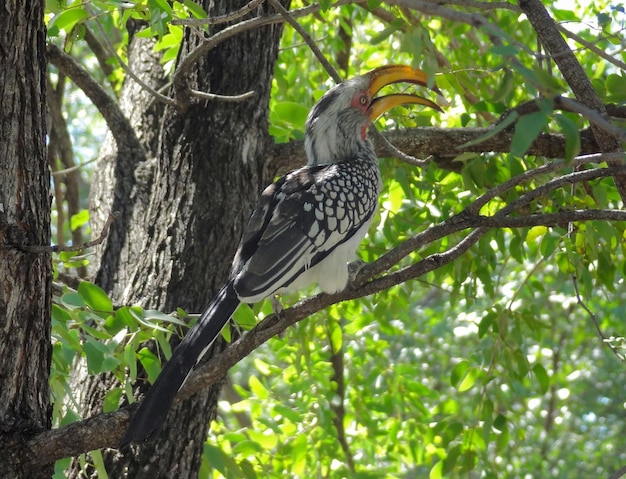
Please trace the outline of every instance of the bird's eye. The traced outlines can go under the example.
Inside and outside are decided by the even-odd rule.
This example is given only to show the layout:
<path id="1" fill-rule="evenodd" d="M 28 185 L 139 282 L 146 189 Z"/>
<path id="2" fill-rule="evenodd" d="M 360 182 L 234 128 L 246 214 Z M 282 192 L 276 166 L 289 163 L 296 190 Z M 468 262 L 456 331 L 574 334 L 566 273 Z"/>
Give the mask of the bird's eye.
<path id="1" fill-rule="evenodd" d="M 366 95 L 362 95 L 359 100 L 360 104 L 363 106 L 367 105 L 368 101 L 368 99 Z"/>

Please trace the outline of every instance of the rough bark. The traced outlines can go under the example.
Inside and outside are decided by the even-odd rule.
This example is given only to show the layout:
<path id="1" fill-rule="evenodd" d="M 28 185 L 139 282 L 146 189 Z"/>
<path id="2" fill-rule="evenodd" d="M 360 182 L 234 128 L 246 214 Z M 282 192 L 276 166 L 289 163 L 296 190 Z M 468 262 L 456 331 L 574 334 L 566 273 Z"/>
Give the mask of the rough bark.
<path id="1" fill-rule="evenodd" d="M 0 478 L 42 478 L 51 476 L 51 465 L 29 471 L 27 452 L 24 442 L 27 438 L 50 428 L 48 379 L 51 354 L 50 332 L 51 262 L 49 253 L 28 253 L 23 248 L 34 245 L 48 245 L 50 241 L 50 211 L 49 190 L 50 180 L 45 147 L 45 104 L 45 30 L 43 24 L 44 1 L 24 2 L 8 0 L 0 7 L 0 172 L 0 316 Z"/>
<path id="2" fill-rule="evenodd" d="M 52 61 L 70 76 L 91 99 L 103 115 L 110 130 L 101 149 L 90 192 L 90 216 L 93 230 L 100 231 L 112 213 L 116 212 L 118 216 L 111 226 L 106 242 L 96 247 L 96 256 L 92 264 L 95 271 L 95 282 L 107 291 L 116 304 L 141 303 L 143 299 L 134 297 L 131 290 L 125 291 L 133 262 L 139 258 L 143 247 L 149 239 L 146 235 L 146 211 L 149 205 L 158 145 L 157 140 L 164 108 L 136 83 L 131 80 L 126 81 L 120 94 L 119 104 L 105 92 L 73 63 L 71 58 L 56 49 L 49 48 Z M 135 38 L 133 34 L 143 26 L 130 21 L 128 25 L 130 36 L 128 55 L 135 73 L 150 87 L 157 89 L 166 83 L 166 76 L 159 61 L 159 56 L 153 52 L 153 41 L 149 39 Z M 80 399 L 83 417 L 93 417 L 102 412 L 102 403 L 107 391 L 118 384 L 110 373 L 90 377 L 83 367 L 73 383 Z M 71 478 L 84 477 L 85 472 L 76 457 L 66 474 Z M 94 36 L 90 44 L 96 44 L 97 40 Z"/>
<path id="3" fill-rule="evenodd" d="M 188 75 L 189 86 L 195 90 L 228 95 L 254 90 L 256 95 L 242 103 L 196 102 L 183 109 L 168 107 L 163 111 L 145 110 L 151 99 L 137 100 L 142 91 L 124 94 L 120 102 L 133 101 L 125 112 L 145 154 L 133 161 L 121 154 L 119 145 L 111 144 L 103 157 L 92 200 L 94 215 L 101 221 L 114 209 L 122 208 L 123 223 L 116 221 L 117 233 L 110 235 L 102 248 L 96 280 L 119 303 L 137 303 L 167 311 L 180 307 L 192 312 L 200 311 L 225 279 L 244 224 L 264 184 L 263 167 L 272 145 L 267 129 L 268 105 L 272 74 L 282 26 L 271 25 L 233 37 L 202 56 Z M 110 477 L 196 477 L 209 422 L 214 417 L 220 388 L 219 384 L 180 403 L 172 410 L 161 435 L 154 442 L 134 448 L 122 455 L 112 450 L 104 456 Z M 232 2 L 222 1 L 203 5 L 212 17 L 238 8 Z M 103 390 L 97 393 L 93 383 L 88 388 L 90 398 L 84 415 L 96 414 Z M 151 53 L 147 50 L 129 57 L 134 72 L 141 71 Z M 187 35 L 181 51 L 181 61 L 197 44 L 197 35 Z"/>

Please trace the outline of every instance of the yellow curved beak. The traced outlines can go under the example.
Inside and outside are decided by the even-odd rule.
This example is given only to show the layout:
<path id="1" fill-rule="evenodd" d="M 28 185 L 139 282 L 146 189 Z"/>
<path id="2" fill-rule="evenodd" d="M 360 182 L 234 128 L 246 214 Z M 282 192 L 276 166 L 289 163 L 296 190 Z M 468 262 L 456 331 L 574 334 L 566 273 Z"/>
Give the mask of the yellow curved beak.
<path id="1" fill-rule="evenodd" d="M 373 70 L 367 74 L 370 78 L 370 84 L 368 92 L 372 98 L 384 87 L 391 84 L 400 82 L 416 84 L 427 87 L 440 94 L 440 92 L 436 85 L 429 87 L 427 74 L 421 70 L 402 65 L 388 65 Z M 387 111 L 396 106 L 403 104 L 418 104 L 433 108 L 439 111 L 443 111 L 437 104 L 425 98 L 416 95 L 406 94 L 391 94 L 373 99 L 369 114 L 369 118 L 373 121 Z"/>

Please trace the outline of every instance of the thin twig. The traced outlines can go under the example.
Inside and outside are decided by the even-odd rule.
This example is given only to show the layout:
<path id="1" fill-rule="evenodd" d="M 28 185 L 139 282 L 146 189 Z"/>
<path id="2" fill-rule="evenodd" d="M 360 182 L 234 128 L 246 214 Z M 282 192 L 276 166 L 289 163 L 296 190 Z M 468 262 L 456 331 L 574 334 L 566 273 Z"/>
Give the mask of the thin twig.
<path id="1" fill-rule="evenodd" d="M 31 253 L 68 252 L 81 251 L 100 244 L 106 239 L 112 222 L 119 217 L 119 212 L 112 212 L 107 219 L 98 238 L 78 245 L 65 246 L 55 245 L 46 246 L 44 245 L 13 245 L 16 247 L 26 252 Z"/>
<path id="2" fill-rule="evenodd" d="M 563 225 L 574 222 L 597 221 L 605 221 L 626 222 L 626 211 L 622 210 L 606 209 L 588 209 L 584 210 L 563 211 L 556 213 L 532 214 L 512 217 L 508 216 L 477 216 L 474 221 L 477 225 L 493 228 L 518 228 L 538 226 L 552 226 Z"/>
<path id="3" fill-rule="evenodd" d="M 284 7 L 276 0 L 269 0 L 271 5 L 284 17 L 287 23 L 288 23 L 294 28 L 307 44 L 320 63 L 337 84 L 343 80 L 336 70 L 330 63 L 318 47 L 317 44 L 306 31 Z"/>
<path id="4" fill-rule="evenodd" d="M 82 163 L 73 166 L 62 170 L 52 171 L 51 174 L 53 177 L 62 176 L 80 169 L 99 160 L 97 157 Z"/>
<path id="5" fill-rule="evenodd" d="M 466 7 L 471 8 L 488 11 L 498 9 L 503 9 L 510 10 L 515 12 L 519 12 L 519 7 L 513 4 L 506 2 L 486 2 L 470 0 L 437 0 L 437 4 L 444 5 L 453 5 Z"/>
<path id="6" fill-rule="evenodd" d="M 173 81 L 174 85 L 181 85 L 192 66 L 202 55 L 211 50 L 224 41 L 243 32 L 264 26 L 286 22 L 286 18 L 280 14 L 257 17 L 239 22 L 220 31 L 206 40 L 188 54 L 178 67 L 174 74 Z M 297 18 L 317 12 L 321 9 L 320 3 L 316 3 L 299 9 L 289 11 L 290 18 Z M 359 4 L 364 2 L 361 0 L 339 0 L 330 7 L 335 7 L 348 4 Z"/>
<path id="7" fill-rule="evenodd" d="M 493 199 L 498 197 L 508 190 L 520 184 L 543 175 L 562 169 L 569 167 L 574 167 L 592 163 L 599 163 L 604 161 L 617 160 L 623 159 L 624 153 L 597 153 L 599 154 L 584 155 L 576 157 L 569 163 L 563 160 L 548 163 L 527 171 L 508 180 L 494 187 L 487 191 L 478 198 L 468 207 L 468 211 L 477 215 L 481 208 Z"/>
<path id="8" fill-rule="evenodd" d="M 598 320 L 596 316 L 586 304 L 582 299 L 579 291 L 577 278 L 576 275 L 572 275 L 572 280 L 578 304 L 585 310 L 591 319 L 602 342 L 615 354 L 617 358 L 623 361 L 626 359 L 607 339 L 604 335 L 601 328 Z"/>
<path id="9" fill-rule="evenodd" d="M 195 18 L 181 19 L 174 19 L 171 21 L 172 25 L 195 26 L 195 27 L 209 25 L 214 25 L 229 22 L 244 16 L 254 9 L 262 4 L 266 0 L 252 0 L 239 9 L 235 11 L 226 14 L 213 17 L 208 17 L 199 19 Z"/>
<path id="10" fill-rule="evenodd" d="M 104 48 L 110 56 L 114 57 L 126 74 L 134 80 L 143 89 L 152 95 L 157 100 L 165 104 L 176 107 L 177 105 L 175 100 L 158 92 L 146 83 L 134 72 L 132 68 L 124 62 L 115 49 L 108 40 L 107 34 L 99 21 L 94 22 L 100 33 L 102 44 Z M 97 16 L 89 10 L 89 6 L 85 4 L 85 8 L 91 13 L 92 17 Z"/>
<path id="11" fill-rule="evenodd" d="M 605 60 L 608 62 L 613 64 L 622 70 L 626 70 L 626 63 L 623 62 L 612 56 L 602 49 L 597 47 L 596 45 L 592 43 L 587 41 L 575 33 L 565 28 L 563 25 L 557 24 L 557 27 L 559 31 Z"/>
<path id="12" fill-rule="evenodd" d="M 425 168 L 430 162 L 432 158 L 432 155 L 425 159 L 419 159 L 411 155 L 409 155 L 399 149 L 394 145 L 379 131 L 373 126 L 369 130 L 370 134 L 384 145 L 386 151 L 385 154 L 399 159 L 399 160 L 411 165 L 421 168 Z"/>
<path id="13" fill-rule="evenodd" d="M 617 126 L 613 124 L 596 110 L 588 107 L 579 102 L 562 96 L 555 97 L 555 106 L 562 105 L 566 110 L 580 114 L 588 120 L 594 125 L 606 131 L 617 138 L 622 141 L 626 141 L 626 129 Z"/>
<path id="14" fill-rule="evenodd" d="M 191 89 L 190 92 L 192 96 L 202 99 L 211 100 L 218 100 L 228 102 L 236 102 L 243 101 L 255 95 L 255 91 L 249 91 L 245 93 L 237 95 L 224 95 L 209 93 Z"/>

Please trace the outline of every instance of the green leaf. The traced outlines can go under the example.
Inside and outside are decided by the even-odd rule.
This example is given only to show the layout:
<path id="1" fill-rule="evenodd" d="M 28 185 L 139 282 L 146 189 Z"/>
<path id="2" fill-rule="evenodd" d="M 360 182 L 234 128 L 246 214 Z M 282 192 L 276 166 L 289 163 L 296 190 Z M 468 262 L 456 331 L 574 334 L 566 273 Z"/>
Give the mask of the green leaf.
<path id="1" fill-rule="evenodd" d="M 523 244 L 523 241 L 521 237 L 516 235 L 511 240 L 509 244 L 509 251 L 512 257 L 520 264 L 524 263 L 525 256 L 525 252 Z"/>
<path id="2" fill-rule="evenodd" d="M 253 310 L 249 305 L 245 304 L 241 304 L 237 309 L 233 315 L 233 318 L 239 326 L 240 326 L 245 330 L 249 330 L 253 328 L 257 324 L 256 317 Z"/>
<path id="3" fill-rule="evenodd" d="M 260 399 L 267 399 L 269 396 L 269 392 L 261 382 L 256 376 L 252 375 L 249 379 L 249 386 L 252 392 Z"/>
<path id="4" fill-rule="evenodd" d="M 450 378 L 450 382 L 453 387 L 457 387 L 465 376 L 469 368 L 469 364 L 466 360 L 461 360 L 452 370 Z"/>
<path id="5" fill-rule="evenodd" d="M 442 479 L 443 477 L 443 468 L 444 464 L 443 461 L 438 461 L 431 469 L 429 475 L 429 479 Z"/>
<path id="6" fill-rule="evenodd" d="M 536 226 L 529 229 L 527 233 L 525 241 L 527 245 L 531 246 L 537 242 L 537 238 L 546 234 L 549 229 L 545 226 Z"/>
<path id="7" fill-rule="evenodd" d="M 108 351 L 106 347 L 91 337 L 88 337 L 84 344 L 84 350 L 87 363 L 88 374 L 94 375 L 103 372 L 103 368 L 104 356 Z"/>
<path id="8" fill-rule="evenodd" d="M 73 231 L 88 223 L 90 218 L 89 211 L 84 209 L 71 216 L 70 221 L 70 229 Z"/>
<path id="9" fill-rule="evenodd" d="M 614 73 L 607 76 L 606 87 L 607 93 L 612 101 L 626 101 L 626 77 Z"/>
<path id="10" fill-rule="evenodd" d="M 554 252 L 562 239 L 561 235 L 551 231 L 544 235 L 540 245 L 540 251 L 543 257 L 546 258 L 550 257 Z"/>
<path id="11" fill-rule="evenodd" d="M 320 4 L 322 14 L 328 11 L 332 5 L 332 0 L 320 0 L 319 4 Z"/>
<path id="12" fill-rule="evenodd" d="M 275 103 L 272 112 L 274 114 L 282 121 L 304 130 L 304 126 L 308 113 L 308 108 L 301 104 L 289 101 Z"/>
<path id="13" fill-rule="evenodd" d="M 72 30 L 77 23 L 89 17 L 88 11 L 81 6 L 72 7 L 63 10 L 57 15 L 52 18 L 48 25 L 49 29 L 55 28 L 69 32 Z"/>
<path id="14" fill-rule="evenodd" d="M 579 22 L 580 18 L 577 15 L 573 9 L 561 9 L 552 7 L 550 10 L 551 14 L 554 15 L 555 19 L 561 22 Z"/>
<path id="15" fill-rule="evenodd" d="M 540 386 L 542 394 L 546 394 L 549 389 L 550 385 L 550 379 L 546 370 L 541 364 L 535 364 L 532 369 L 533 372 Z"/>
<path id="16" fill-rule="evenodd" d="M 520 117 L 515 111 L 506 117 L 502 121 L 498 123 L 486 133 L 476 138 L 456 147 L 456 149 L 463 149 L 475 145 L 479 144 L 492 137 L 496 135 L 514 123 Z"/>
<path id="17" fill-rule="evenodd" d="M 143 310 L 143 316 L 145 320 L 154 325 L 154 321 L 157 321 L 167 323 L 171 323 L 185 327 L 189 326 L 185 322 L 173 315 L 167 314 L 157 310 Z"/>
<path id="18" fill-rule="evenodd" d="M 261 374 L 265 376 L 269 376 L 272 372 L 272 366 L 258 357 L 255 357 L 254 362 L 255 367 Z"/>
<path id="19" fill-rule="evenodd" d="M 469 161 L 466 166 L 462 169 L 461 174 L 464 180 L 464 183 L 467 188 L 477 192 L 483 188 L 485 184 L 486 174 L 485 158 L 479 156 L 473 160 Z"/>
<path id="20" fill-rule="evenodd" d="M 493 311 L 488 311 L 481 319 L 478 328 L 478 338 L 482 338 L 497 317 L 497 314 Z"/>
<path id="21" fill-rule="evenodd" d="M 108 479 L 108 476 L 104 462 L 101 449 L 97 449 L 90 452 L 90 455 L 94 466 L 97 473 L 96 476 L 101 479 Z"/>
<path id="22" fill-rule="evenodd" d="M 507 426 L 507 420 L 505 416 L 501 414 L 498 414 L 493 423 L 493 427 L 497 430 L 499 431 L 503 431 Z"/>
<path id="23" fill-rule="evenodd" d="M 139 326 L 139 323 L 136 315 L 133 311 L 131 307 L 123 306 L 115 312 L 115 320 L 111 322 L 113 325 L 117 325 L 119 320 L 133 332 L 137 330 Z"/>
<path id="24" fill-rule="evenodd" d="M 121 398 L 123 391 L 122 387 L 114 387 L 107 392 L 103 401 L 103 411 L 108 412 L 116 410 L 119 408 L 119 402 Z"/>
<path id="25" fill-rule="evenodd" d="M 71 309 L 84 308 L 86 305 L 82 295 L 77 293 L 71 292 L 70 293 L 66 293 L 62 295 L 60 299 L 61 303 Z"/>
<path id="26" fill-rule="evenodd" d="M 470 368 L 465 375 L 460 383 L 458 384 L 457 389 L 460 393 L 468 390 L 472 388 L 480 374 L 480 370 L 476 368 Z"/>
<path id="27" fill-rule="evenodd" d="M 302 414 L 298 411 L 296 411 L 284 405 L 276 404 L 273 409 L 276 414 L 281 416 L 296 424 L 302 422 Z"/>
<path id="28" fill-rule="evenodd" d="M 499 414 L 494 421 L 494 428 L 501 432 L 497 437 L 496 444 L 497 449 L 500 451 L 504 450 L 508 445 L 509 440 L 509 436 L 508 423 L 506 417 L 501 414 Z"/>
<path id="29" fill-rule="evenodd" d="M 104 290 L 95 284 L 84 281 L 79 284 L 77 291 L 84 300 L 85 304 L 95 311 L 104 311 L 108 312 L 113 311 L 113 306 L 112 302 Z"/>
<path id="30" fill-rule="evenodd" d="M 488 50 L 494 54 L 504 56 L 515 56 L 519 54 L 519 50 L 516 46 L 512 45 L 497 45 L 492 47 Z"/>
<path id="31" fill-rule="evenodd" d="M 205 18 L 208 16 L 204 9 L 197 3 L 191 0 L 184 0 L 184 4 L 186 8 L 190 11 L 195 18 Z"/>
<path id="32" fill-rule="evenodd" d="M 555 118 L 564 133 L 566 142 L 565 149 L 565 160 L 569 162 L 580 153 L 581 147 L 581 143 L 580 134 L 577 125 L 568 116 L 561 114 L 556 114 Z"/>
<path id="33" fill-rule="evenodd" d="M 548 121 L 548 115 L 542 111 L 541 111 L 522 116 L 517 122 L 515 126 L 515 131 L 511 143 L 511 154 L 518 156 L 523 156 L 544 127 Z"/>
<path id="34" fill-rule="evenodd" d="M 63 308 L 57 304 L 53 304 L 51 311 L 51 316 L 53 320 L 58 322 L 65 323 L 73 320 L 73 317 L 68 310 Z"/>
<path id="35" fill-rule="evenodd" d="M 154 383 L 159 374 L 161 370 L 161 365 L 159 360 L 147 347 L 143 347 L 140 351 L 137 352 L 138 359 L 148 374 L 148 378 L 151 383 Z"/>

